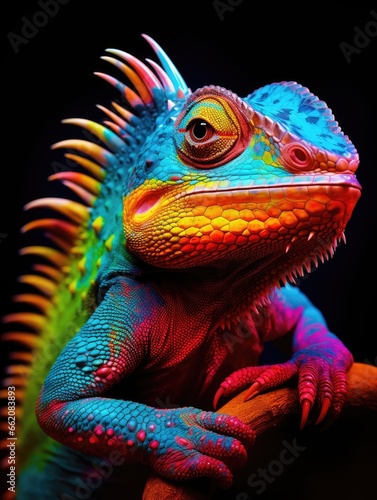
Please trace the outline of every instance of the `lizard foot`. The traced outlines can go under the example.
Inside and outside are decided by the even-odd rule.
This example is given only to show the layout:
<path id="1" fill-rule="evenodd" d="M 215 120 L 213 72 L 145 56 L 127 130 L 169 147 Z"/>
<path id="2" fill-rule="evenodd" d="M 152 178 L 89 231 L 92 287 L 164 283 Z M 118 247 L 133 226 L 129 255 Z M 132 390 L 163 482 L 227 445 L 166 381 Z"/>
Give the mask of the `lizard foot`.
<path id="1" fill-rule="evenodd" d="M 291 360 L 281 364 L 250 367 L 237 370 L 223 381 L 215 395 L 213 404 L 216 409 L 220 398 L 229 396 L 237 391 L 244 390 L 251 384 L 244 397 L 244 402 L 256 394 L 278 386 L 298 376 L 298 387 L 299 399 L 302 410 L 300 428 L 302 429 L 307 423 L 310 413 L 316 402 L 319 407 L 319 412 L 315 422 L 316 426 L 327 417 L 328 423 L 333 421 L 341 412 L 347 396 L 347 385 L 346 374 L 352 364 L 353 360 L 351 353 L 340 343 L 336 345 L 337 349 L 330 349 L 328 343 L 314 344 L 295 353 Z"/>
<path id="2" fill-rule="evenodd" d="M 169 479 L 184 480 L 205 477 L 213 479 L 223 488 L 230 488 L 233 478 L 232 469 L 244 466 L 247 459 L 247 449 L 255 442 L 255 432 L 246 424 L 236 417 L 218 413 L 203 411 L 190 407 L 172 410 L 160 410 L 156 412 L 164 419 L 165 427 L 158 449 L 149 456 L 150 463 L 156 472 Z"/>

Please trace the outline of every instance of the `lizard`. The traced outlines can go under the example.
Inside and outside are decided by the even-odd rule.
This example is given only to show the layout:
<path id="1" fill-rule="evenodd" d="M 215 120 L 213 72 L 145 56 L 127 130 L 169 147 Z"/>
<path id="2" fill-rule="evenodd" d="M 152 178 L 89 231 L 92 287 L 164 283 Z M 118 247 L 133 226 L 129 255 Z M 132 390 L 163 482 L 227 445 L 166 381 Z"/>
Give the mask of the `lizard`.
<path id="1" fill-rule="evenodd" d="M 31 273 L 19 279 L 34 290 L 14 297 L 27 311 L 8 314 L 2 321 L 19 327 L 3 335 L 4 341 L 18 342 L 30 348 L 14 353 L 15 375 L 6 381 L 25 392 L 20 411 L 17 498 L 71 498 L 83 484 L 76 479 L 105 458 L 115 457 L 122 470 L 135 466 L 146 467 L 171 480 L 210 479 L 224 489 L 232 484 L 235 469 L 245 464 L 256 438 L 254 430 L 239 419 L 216 411 L 220 402 L 246 389 L 245 399 L 296 379 L 302 412 L 299 427 L 336 418 L 341 413 L 347 394 L 346 375 L 354 360 L 351 351 L 328 327 L 324 316 L 301 290 L 296 281 L 333 256 L 362 192 L 356 174 L 360 159 L 354 145 L 340 127 L 328 105 L 296 81 L 271 82 L 242 98 L 232 91 L 213 84 L 192 91 L 162 47 L 150 35 L 142 34 L 158 59 L 142 61 L 126 51 L 109 48 L 102 59 L 116 68 L 122 79 L 101 72 L 95 74 L 116 89 L 119 98 L 108 107 L 97 105 L 106 118 L 103 122 L 80 118 L 66 118 L 63 123 L 80 129 L 84 137 L 57 141 L 51 148 L 65 151 L 67 168 L 49 177 L 62 182 L 74 196 L 37 198 L 26 205 L 27 211 L 53 212 L 53 216 L 36 218 L 23 226 L 23 232 L 42 231 L 49 243 L 24 247 L 20 254 L 34 256 L 37 261 Z M 292 353 L 278 364 L 259 363 L 267 343 L 288 337 Z M 30 364 L 28 377 L 16 374 Z M 100 490 L 92 484 L 94 499 Z"/>

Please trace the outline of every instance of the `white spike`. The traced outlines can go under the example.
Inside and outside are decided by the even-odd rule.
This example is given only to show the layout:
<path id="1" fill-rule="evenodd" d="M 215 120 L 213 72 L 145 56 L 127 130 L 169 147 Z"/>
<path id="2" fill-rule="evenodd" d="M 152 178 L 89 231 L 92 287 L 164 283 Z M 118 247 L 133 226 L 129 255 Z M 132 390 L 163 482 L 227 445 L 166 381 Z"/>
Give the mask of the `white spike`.
<path id="1" fill-rule="evenodd" d="M 167 108 L 169 112 L 175 105 L 175 104 L 172 100 L 168 99 L 167 102 Z"/>
<path id="2" fill-rule="evenodd" d="M 308 241 L 309 241 L 315 236 L 315 232 L 313 231 L 312 230 L 308 236 Z"/>
<path id="3" fill-rule="evenodd" d="M 308 273 L 312 272 L 311 271 L 311 269 L 310 262 L 305 262 L 304 265 L 307 272 Z"/>

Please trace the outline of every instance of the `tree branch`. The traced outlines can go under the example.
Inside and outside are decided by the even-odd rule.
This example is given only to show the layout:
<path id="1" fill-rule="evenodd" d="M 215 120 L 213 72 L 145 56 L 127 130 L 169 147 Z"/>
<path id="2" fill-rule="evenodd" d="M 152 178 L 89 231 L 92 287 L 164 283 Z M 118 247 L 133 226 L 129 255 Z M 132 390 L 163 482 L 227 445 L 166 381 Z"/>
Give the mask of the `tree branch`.
<path id="1" fill-rule="evenodd" d="M 224 413 L 236 416 L 253 427 L 258 436 L 274 427 L 280 426 L 301 414 L 301 408 L 298 399 L 297 388 L 286 387 L 281 389 L 275 390 L 257 395 L 244 403 L 242 393 L 238 395 L 219 409 L 219 413 Z M 342 413 L 351 408 L 361 410 L 365 409 L 377 412 L 377 366 L 355 362 L 348 373 L 348 396 Z M 209 500 L 210 496 L 187 483 L 173 483 L 153 474 L 149 478 L 144 491 L 143 500 L 153 500 L 157 498 L 161 500 Z"/>

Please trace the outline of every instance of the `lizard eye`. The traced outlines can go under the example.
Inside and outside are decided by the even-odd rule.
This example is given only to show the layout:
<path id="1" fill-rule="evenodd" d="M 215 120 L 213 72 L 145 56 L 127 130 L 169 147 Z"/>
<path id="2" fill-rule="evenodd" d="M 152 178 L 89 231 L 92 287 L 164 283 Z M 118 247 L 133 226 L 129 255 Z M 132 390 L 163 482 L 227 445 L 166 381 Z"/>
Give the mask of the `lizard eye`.
<path id="1" fill-rule="evenodd" d="M 194 119 L 188 126 L 187 131 L 189 138 L 194 142 L 202 143 L 210 139 L 215 134 L 214 130 L 209 123 L 203 120 L 198 119 Z"/>
<path id="2" fill-rule="evenodd" d="M 251 134 L 251 127 L 235 102 L 231 100 L 228 96 L 209 91 L 208 93 L 199 93 L 198 97 L 193 96 L 187 107 L 177 119 L 175 127 L 174 140 L 178 155 L 184 163 L 197 168 L 211 168 L 219 166 L 240 154 L 247 147 Z"/>

